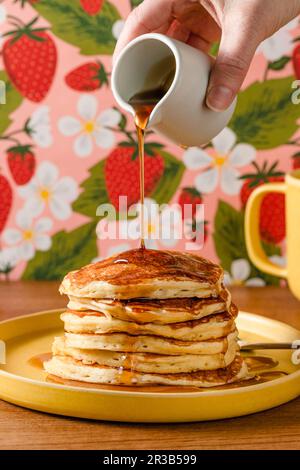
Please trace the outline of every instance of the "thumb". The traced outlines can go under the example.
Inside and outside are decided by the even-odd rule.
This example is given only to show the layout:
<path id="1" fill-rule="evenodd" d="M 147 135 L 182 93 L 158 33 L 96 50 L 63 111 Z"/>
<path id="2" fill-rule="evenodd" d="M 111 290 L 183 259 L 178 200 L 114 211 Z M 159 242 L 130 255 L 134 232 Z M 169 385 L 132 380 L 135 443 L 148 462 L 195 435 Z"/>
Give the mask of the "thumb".
<path id="1" fill-rule="evenodd" d="M 208 87 L 206 102 L 208 107 L 216 111 L 223 111 L 229 107 L 241 87 L 249 68 L 257 47 L 260 42 L 261 37 L 253 24 L 241 24 L 241 19 L 235 16 L 229 19 L 225 19 L 222 33 L 222 37 L 218 55 L 212 70 Z"/>

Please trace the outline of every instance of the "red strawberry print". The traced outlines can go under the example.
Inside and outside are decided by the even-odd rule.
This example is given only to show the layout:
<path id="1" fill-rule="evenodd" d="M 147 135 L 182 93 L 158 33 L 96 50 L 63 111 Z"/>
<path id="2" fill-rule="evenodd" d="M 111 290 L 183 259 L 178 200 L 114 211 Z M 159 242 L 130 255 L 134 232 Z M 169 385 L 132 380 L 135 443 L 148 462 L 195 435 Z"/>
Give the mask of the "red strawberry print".
<path id="1" fill-rule="evenodd" d="M 293 155 L 292 159 L 292 163 L 293 169 L 299 169 L 300 167 L 300 152 L 297 152 L 297 153 Z"/>
<path id="2" fill-rule="evenodd" d="M 18 2 L 20 3 L 22 8 L 27 4 L 25 3 L 34 4 L 39 2 L 39 0 L 15 0 L 15 3 L 19 3 Z"/>
<path id="3" fill-rule="evenodd" d="M 65 80 L 68 86 L 76 91 L 85 92 L 93 91 L 100 88 L 104 84 L 108 84 L 108 76 L 102 64 L 98 62 L 88 62 L 76 68 L 70 72 L 66 75 Z"/>
<path id="4" fill-rule="evenodd" d="M 191 187 L 186 187 L 184 188 L 183 188 L 179 196 L 178 202 L 181 207 L 182 211 L 182 215 L 184 218 L 184 207 L 187 203 L 188 204 L 192 206 L 192 217 L 194 217 L 196 213 L 197 209 L 197 205 L 198 205 L 202 204 L 203 200 L 202 201 L 202 196 L 199 191 L 195 188 Z"/>
<path id="5" fill-rule="evenodd" d="M 85 12 L 89 14 L 91 16 L 93 16 L 99 13 L 102 8 L 104 1 L 105 0 L 80 0 L 80 3 Z"/>
<path id="6" fill-rule="evenodd" d="M 129 206 L 139 201 L 140 195 L 139 172 L 140 172 L 137 145 L 133 142 L 124 142 L 110 153 L 106 161 L 104 169 L 107 192 L 110 200 L 117 210 L 119 209 L 119 196 L 127 196 L 127 202 Z M 160 146 L 159 144 L 149 143 L 145 145 L 145 162 L 144 166 L 145 176 L 145 196 L 151 195 L 157 183 L 161 177 L 164 171 L 164 158 L 156 151 Z"/>
<path id="7" fill-rule="evenodd" d="M 4 176 L 0 174 L 0 233 L 2 232 L 4 228 L 8 218 L 12 204 L 13 193 L 10 184 L 5 176 Z"/>
<path id="8" fill-rule="evenodd" d="M 277 193 L 270 193 L 263 198 L 260 215 L 260 233 L 263 240 L 269 243 L 279 243 L 284 239 L 286 234 L 285 223 L 285 198 L 283 194 Z M 242 177 L 245 181 L 241 189 L 240 196 L 242 205 L 245 206 L 250 195 L 255 188 L 265 183 L 274 182 L 280 182 L 284 181 L 284 173 L 276 169 L 277 163 L 273 164 L 268 170 L 266 162 L 261 169 L 256 163 L 252 163 L 256 170 L 256 173 L 243 175 Z"/>
<path id="9" fill-rule="evenodd" d="M 293 51 L 292 56 L 292 60 L 295 74 L 298 79 L 300 78 L 300 44 L 297 44 Z"/>
<path id="10" fill-rule="evenodd" d="M 52 83 L 55 73 L 57 58 L 56 48 L 52 39 L 45 30 L 45 28 L 32 28 L 38 19 L 36 18 L 26 25 L 21 23 L 18 28 L 3 35 L 4 36 L 10 36 L 4 44 L 2 53 L 5 67 L 8 74 L 11 80 L 15 86 L 23 96 L 34 102 L 39 102 L 43 100 L 48 92 Z"/>
<path id="11" fill-rule="evenodd" d="M 188 226 L 188 231 L 187 236 L 189 233 L 189 239 L 193 242 L 197 242 L 197 237 L 198 235 L 203 233 L 203 240 L 201 237 L 199 241 L 205 243 L 207 239 L 208 235 L 208 221 L 198 221 L 194 218 L 190 224 L 188 223 L 187 228 Z"/>
<path id="12" fill-rule="evenodd" d="M 9 148 L 7 151 L 7 159 L 9 168 L 12 176 L 17 185 L 22 185 L 28 183 L 31 179 L 34 173 L 36 164 L 35 157 L 29 145 L 19 145 Z"/>
<path id="13" fill-rule="evenodd" d="M 204 243 L 207 240 L 209 232 L 208 229 L 208 223 L 209 223 L 208 221 L 204 221 Z"/>
<path id="14" fill-rule="evenodd" d="M 198 222 L 194 219 L 193 222 L 192 227 L 192 231 L 195 232 L 204 232 L 203 234 L 203 238 L 204 244 L 207 239 L 208 235 L 208 221 Z M 195 242 L 197 241 L 197 238 L 195 237 L 191 240 Z"/>
<path id="15" fill-rule="evenodd" d="M 197 205 L 201 205 L 203 203 L 203 199 L 201 194 L 196 188 L 192 187 L 184 187 L 181 192 L 178 199 L 178 202 L 181 207 L 182 213 L 182 217 L 190 215 L 188 211 L 185 215 L 184 206 L 187 204 L 191 205 L 192 209 L 191 214 L 193 218 L 190 225 L 191 232 L 195 233 L 196 232 L 204 231 L 204 242 L 206 241 L 208 234 L 207 226 L 208 222 L 206 221 L 202 221 L 200 222 L 196 220 Z M 196 236 L 192 239 L 195 243 L 197 239 Z"/>

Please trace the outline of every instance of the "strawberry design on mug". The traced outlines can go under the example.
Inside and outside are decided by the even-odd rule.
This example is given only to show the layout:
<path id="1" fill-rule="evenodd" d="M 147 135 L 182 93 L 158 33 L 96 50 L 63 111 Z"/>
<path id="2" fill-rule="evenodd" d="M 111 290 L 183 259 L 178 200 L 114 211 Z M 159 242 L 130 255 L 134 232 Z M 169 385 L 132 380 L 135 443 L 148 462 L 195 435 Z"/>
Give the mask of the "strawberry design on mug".
<path id="1" fill-rule="evenodd" d="M 262 202 L 260 214 L 260 233 L 261 237 L 265 242 L 277 244 L 283 241 L 286 235 L 285 222 L 285 197 L 283 194 L 275 193 L 270 193 L 265 196 Z M 256 172 L 243 175 L 241 178 L 245 181 L 241 189 L 240 196 L 243 208 L 245 207 L 248 200 L 255 188 L 265 183 L 276 182 L 280 182 L 284 181 L 284 173 L 276 169 L 277 162 L 272 165 L 268 170 L 266 161 L 261 168 L 255 163 L 253 163 Z"/>
<path id="2" fill-rule="evenodd" d="M 297 44 L 293 51 L 292 55 L 292 59 L 294 71 L 297 78 L 299 79 L 300 77 L 300 44 Z"/>
<path id="3" fill-rule="evenodd" d="M 295 170 L 300 168 L 300 152 L 295 153 L 292 157 L 292 166 L 294 170 L 295 168 Z"/>

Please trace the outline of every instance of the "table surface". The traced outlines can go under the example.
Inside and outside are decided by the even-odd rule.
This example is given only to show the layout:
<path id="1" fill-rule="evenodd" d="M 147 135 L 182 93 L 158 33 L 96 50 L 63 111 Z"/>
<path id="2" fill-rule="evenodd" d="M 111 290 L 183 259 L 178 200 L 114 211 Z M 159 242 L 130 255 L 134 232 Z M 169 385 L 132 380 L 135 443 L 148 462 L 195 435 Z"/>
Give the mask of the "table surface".
<path id="1" fill-rule="evenodd" d="M 289 403 L 265 412 L 239 418 L 210 422 L 179 424 L 135 424 L 99 422 L 55 416 L 28 410 L 0 401 L 0 449 L 120 449 L 124 450 L 149 449 L 155 450 L 164 449 L 300 449 L 300 398 Z M 0 282 L 0 320 L 37 311 L 65 307 L 66 299 L 58 295 L 56 282 Z M 234 300 L 240 309 L 263 315 L 286 322 L 300 330 L 300 304 L 286 288 L 267 287 L 259 288 L 235 287 L 231 289 Z"/>

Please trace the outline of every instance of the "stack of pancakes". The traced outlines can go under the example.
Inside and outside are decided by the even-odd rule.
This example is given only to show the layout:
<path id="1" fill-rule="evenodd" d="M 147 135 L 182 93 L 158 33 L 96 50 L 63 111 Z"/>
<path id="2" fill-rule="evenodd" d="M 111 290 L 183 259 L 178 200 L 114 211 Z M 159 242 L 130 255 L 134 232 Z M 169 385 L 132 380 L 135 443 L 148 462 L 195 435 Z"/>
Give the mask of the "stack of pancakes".
<path id="1" fill-rule="evenodd" d="M 61 315 L 65 329 L 64 337 L 55 338 L 52 359 L 43 365 L 49 374 L 65 379 L 101 384 L 126 385 L 166 385 L 208 387 L 219 386 L 245 378 L 247 374 L 247 368 L 239 353 L 235 321 L 238 311 L 223 283 L 223 268 L 197 255 L 170 251 L 162 251 L 137 249 L 128 251 L 69 273 L 62 282 L 60 292 L 69 296 L 68 310 Z"/>

